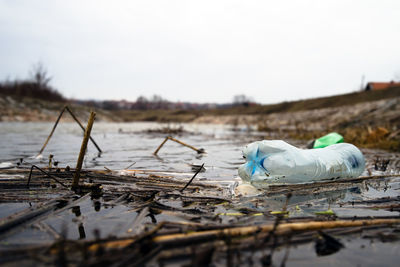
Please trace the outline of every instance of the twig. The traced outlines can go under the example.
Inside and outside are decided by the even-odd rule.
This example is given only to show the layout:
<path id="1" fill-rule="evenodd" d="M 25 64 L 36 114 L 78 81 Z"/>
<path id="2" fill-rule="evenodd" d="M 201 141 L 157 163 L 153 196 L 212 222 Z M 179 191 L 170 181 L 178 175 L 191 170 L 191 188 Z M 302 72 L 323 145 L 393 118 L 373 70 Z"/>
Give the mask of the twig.
<path id="1" fill-rule="evenodd" d="M 227 236 L 234 237 L 239 237 L 248 236 L 257 233 L 268 233 L 274 229 L 274 224 L 265 224 L 267 225 L 252 226 L 236 227 L 218 230 L 211 230 L 195 232 L 171 234 L 167 235 L 157 236 L 153 238 L 153 242 L 164 244 L 178 244 L 183 245 L 189 243 L 210 241 L 227 237 Z M 379 225 L 387 225 L 398 224 L 400 223 L 400 219 L 374 219 L 372 220 L 362 220 L 350 221 L 346 220 L 330 221 L 314 221 L 310 222 L 288 223 L 281 224 L 276 227 L 275 235 L 280 235 L 289 234 L 293 232 L 304 231 L 311 231 L 325 229 L 340 228 Z"/>
<path id="2" fill-rule="evenodd" d="M 46 175 L 50 178 L 54 180 L 61 185 L 66 188 L 68 188 L 65 184 L 60 181 L 53 175 L 52 175 L 45 171 L 35 165 L 32 165 L 30 171 L 27 184 L 28 190 L 29 188 L 29 186 L 32 175 L 33 169 L 35 168 L 37 169 Z"/>
<path id="3" fill-rule="evenodd" d="M 39 205 L 28 209 L 28 212 L 21 214 L 17 216 L 14 215 L 11 219 L 7 220 L 7 219 L 1 221 L 0 226 L 0 236 L 1 236 L 16 228 L 17 227 L 33 221 L 46 213 L 55 209 L 59 203 L 55 200 L 50 200 L 52 201 L 42 204 L 44 205 Z"/>
<path id="4" fill-rule="evenodd" d="M 178 140 L 170 136 L 169 139 L 178 143 L 182 145 L 192 149 L 196 151 L 197 153 L 202 154 L 200 153 L 205 153 L 204 149 L 198 149 L 181 141 Z"/>
<path id="5" fill-rule="evenodd" d="M 72 184 L 72 188 L 77 188 L 79 185 L 80 172 L 82 167 L 83 161 L 87 146 L 91 131 L 94 121 L 96 113 L 95 112 L 91 112 L 88 122 L 85 132 L 81 147 L 80 152 L 78 159 L 74 177 Z"/>
<path id="6" fill-rule="evenodd" d="M 41 149 L 39 153 L 38 154 L 38 155 L 42 154 L 42 153 L 47 145 L 55 130 L 66 108 L 66 106 L 64 106 L 64 107 L 60 113 L 50 133 Z"/>
<path id="7" fill-rule="evenodd" d="M 128 166 L 123 169 L 126 170 L 127 170 L 131 167 L 137 163 L 135 162 L 132 163 Z"/>
<path id="8" fill-rule="evenodd" d="M 136 235 L 132 237 L 113 240 L 106 240 L 98 242 L 91 242 L 88 247 L 89 252 L 90 251 L 97 251 L 101 246 L 108 249 L 119 249 L 124 248 L 128 246 L 132 246 L 133 244 L 141 241 L 145 239 L 150 237 L 159 231 L 166 223 L 164 220 L 153 227 L 152 229 L 145 232 L 141 234 Z"/>
<path id="9" fill-rule="evenodd" d="M 164 140 L 159 146 L 153 154 L 156 155 L 157 155 L 158 152 L 161 148 L 166 142 L 169 138 L 170 137 L 166 137 Z"/>
<path id="10" fill-rule="evenodd" d="M 42 154 L 42 153 L 50 140 L 61 118 L 65 110 L 67 110 L 74 120 L 76 121 L 83 131 L 85 131 L 85 129 L 79 120 L 75 115 L 69 108 L 68 106 L 64 106 L 59 115 L 50 133 L 40 151 L 38 154 L 38 155 Z M 90 139 L 100 153 L 102 153 L 102 151 L 92 137 L 90 137 Z"/>
<path id="11" fill-rule="evenodd" d="M 207 242 L 228 237 L 232 238 L 237 237 L 243 237 L 258 233 L 268 233 L 274 229 L 274 224 L 263 224 L 265 225 L 251 226 L 233 227 L 227 226 L 226 228 L 193 232 L 171 234 L 159 235 L 152 238 L 153 242 L 163 245 L 178 246 L 184 246 L 188 244 Z M 275 235 L 286 235 L 294 232 L 311 231 L 326 229 L 343 228 L 369 226 L 400 224 L 400 219 L 396 217 L 393 219 L 377 219 L 349 220 L 327 221 L 316 221 L 306 222 L 288 223 L 280 224 L 276 229 Z M 108 249 L 120 249 L 129 246 L 153 235 L 167 223 L 164 221 L 159 223 L 153 228 L 147 232 L 127 238 L 123 238 L 115 240 L 104 240 L 100 242 L 89 242 L 88 247 L 88 251 L 96 251 L 101 246 Z M 54 254 L 57 250 L 52 250 Z"/>
<path id="12" fill-rule="evenodd" d="M 85 131 L 85 128 L 79 120 L 69 108 L 70 107 L 66 106 L 66 109 L 77 123 L 78 123 L 82 130 Z M 99 152 L 100 153 L 102 153 L 102 151 L 92 137 L 90 136 L 89 138 L 95 146 Z"/>
<path id="13" fill-rule="evenodd" d="M 193 176 L 190 180 L 180 191 L 181 193 L 190 185 L 193 180 L 197 175 L 203 168 L 204 166 L 204 162 L 201 166 Z"/>
<path id="14" fill-rule="evenodd" d="M 161 148 L 167 141 L 168 140 L 170 140 L 178 143 L 189 148 L 190 148 L 200 154 L 203 153 L 205 153 L 204 149 L 198 149 L 181 141 L 174 138 L 170 136 L 167 136 L 164 140 L 159 146 L 153 154 L 156 155 L 158 155 L 157 154 Z"/>

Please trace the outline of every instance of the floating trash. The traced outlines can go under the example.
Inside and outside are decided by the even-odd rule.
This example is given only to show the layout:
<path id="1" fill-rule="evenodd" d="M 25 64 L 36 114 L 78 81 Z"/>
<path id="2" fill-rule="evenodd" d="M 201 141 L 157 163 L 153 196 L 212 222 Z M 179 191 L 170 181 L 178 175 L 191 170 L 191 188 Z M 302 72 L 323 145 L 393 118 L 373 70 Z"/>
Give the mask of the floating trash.
<path id="1" fill-rule="evenodd" d="M 351 178 L 358 177 L 364 171 L 365 165 L 365 160 L 363 155 L 359 149 L 351 144 L 345 143 L 332 145 L 325 148 L 308 150 L 300 149 L 293 146 L 281 140 L 264 140 L 251 143 L 243 149 L 243 155 L 247 162 L 239 167 L 238 173 L 243 180 L 262 187 L 271 183 L 301 183 L 324 179 L 341 178 Z"/>

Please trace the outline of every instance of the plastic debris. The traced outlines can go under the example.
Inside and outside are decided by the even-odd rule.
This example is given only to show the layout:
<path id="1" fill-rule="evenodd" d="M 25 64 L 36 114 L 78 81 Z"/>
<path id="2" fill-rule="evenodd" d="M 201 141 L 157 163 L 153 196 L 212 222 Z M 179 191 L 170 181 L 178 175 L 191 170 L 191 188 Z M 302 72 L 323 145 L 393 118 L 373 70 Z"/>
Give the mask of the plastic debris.
<path id="1" fill-rule="evenodd" d="M 333 144 L 343 143 L 344 141 L 344 140 L 343 136 L 335 132 L 332 132 L 315 140 L 313 144 L 313 148 L 323 148 L 329 146 Z"/>
<path id="2" fill-rule="evenodd" d="M 238 174 L 245 182 L 249 182 L 258 187 L 268 186 L 269 183 L 301 183 L 319 180 L 337 178 L 349 178 L 358 177 L 364 171 L 365 165 L 365 160 L 363 155 L 359 149 L 353 145 L 346 143 L 336 144 L 320 149 L 299 149 L 281 140 L 264 140 L 251 143 L 243 149 L 243 155 L 247 162 L 239 167 Z"/>

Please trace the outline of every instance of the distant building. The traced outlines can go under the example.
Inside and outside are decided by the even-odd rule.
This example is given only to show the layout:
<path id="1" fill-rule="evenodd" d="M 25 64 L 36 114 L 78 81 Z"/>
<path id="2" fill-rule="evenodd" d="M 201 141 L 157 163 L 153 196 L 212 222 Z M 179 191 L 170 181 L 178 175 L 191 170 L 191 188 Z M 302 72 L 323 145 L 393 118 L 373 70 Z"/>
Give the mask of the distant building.
<path id="1" fill-rule="evenodd" d="M 400 87 L 400 82 L 396 82 L 392 81 L 390 82 L 370 82 L 366 85 L 365 90 L 365 91 L 376 90 L 382 90 L 394 87 Z"/>

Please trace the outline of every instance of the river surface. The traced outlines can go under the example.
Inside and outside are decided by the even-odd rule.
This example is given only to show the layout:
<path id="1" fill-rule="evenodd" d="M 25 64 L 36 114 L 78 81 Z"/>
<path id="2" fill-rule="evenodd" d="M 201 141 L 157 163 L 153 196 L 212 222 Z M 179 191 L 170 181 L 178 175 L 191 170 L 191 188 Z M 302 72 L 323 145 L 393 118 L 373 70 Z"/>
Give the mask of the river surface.
<path id="1" fill-rule="evenodd" d="M 109 123 L 95 122 L 91 135 L 103 151 L 100 155 L 94 145 L 89 142 L 88 148 L 83 167 L 89 169 L 102 169 L 121 170 L 126 169 L 163 171 L 173 173 L 187 174 L 179 177 L 189 178 L 194 172 L 194 167 L 204 163 L 206 171 L 199 173 L 196 180 L 219 183 L 224 186 L 228 186 L 240 180 L 237 173 L 238 166 L 245 162 L 242 156 L 242 148 L 248 143 L 264 139 L 268 133 L 257 132 L 244 126 L 193 124 L 127 123 Z M 288 207 L 289 217 L 315 216 L 317 212 L 332 210 L 338 217 L 369 216 L 386 216 L 391 217 L 399 215 L 399 209 L 387 208 L 388 204 L 395 205 L 400 193 L 400 177 L 394 177 L 389 179 L 367 181 L 349 186 L 337 187 L 313 193 L 309 190 L 294 192 Z M 53 155 L 53 165 L 56 161 L 58 167 L 75 167 L 82 141 L 83 133 L 80 127 L 74 123 L 61 122 L 41 156 L 36 157 L 52 128 L 54 123 L 14 123 L 0 123 L 0 163 L 14 165 L 22 159 L 24 164 L 29 165 L 47 166 L 49 162 L 49 155 Z M 366 239 L 361 235 L 348 240 L 341 239 L 347 249 L 328 257 L 315 256 L 312 244 L 300 245 L 292 249 L 287 265 L 294 266 L 308 266 L 310 262 L 318 264 L 355 266 L 360 262 L 363 266 L 390 265 L 395 266 L 395 260 L 399 251 L 399 243 L 372 242 L 375 238 Z M 93 238 L 93 228 L 98 227 L 104 232 L 115 233 L 119 222 L 131 219 L 130 207 L 120 205 L 108 208 L 95 209 L 94 200 L 86 199 L 80 206 L 79 215 L 68 209 L 64 215 L 52 218 L 45 222 L 60 232 L 64 221 L 70 221 L 68 235 L 69 239 Z M 366 159 L 367 167 L 363 175 L 387 175 L 399 173 L 399 154 L 380 151 L 362 149 Z M 280 210 L 285 199 L 285 195 L 263 195 L 255 198 L 243 198 L 241 206 L 263 213 L 267 210 Z M 26 208 L 32 203 L 0 203 L 0 219 Z M 20 232 L 6 239 L 7 244 L 32 243 L 32 230 L 27 228 L 29 232 Z M 204 149 L 206 153 L 200 154 L 189 148 L 168 140 L 155 157 L 153 153 L 168 135 L 199 149 Z M 294 145 L 305 148 L 307 142 L 301 141 L 285 140 Z M 180 127 L 184 130 L 173 134 L 165 132 L 165 128 L 176 129 Z M 375 200 L 377 205 L 386 198 L 386 206 L 369 207 Z M 387 229 L 387 232 L 399 238 L 398 229 Z M 253 222 L 263 222 L 264 217 L 260 216 L 252 218 Z M 389 159 L 388 168 L 381 168 L 380 164 Z M 226 223 L 233 219 L 228 216 L 222 216 L 222 221 Z M 284 256 L 284 250 L 273 255 L 277 258 Z M 367 260 L 369 253 L 375 254 L 373 259 Z M 233 210 L 232 214 L 237 214 L 238 210 Z M 280 258 L 273 261 L 279 262 Z"/>
<path id="2" fill-rule="evenodd" d="M 210 124 L 167 124 L 146 122 L 124 123 L 113 123 L 95 122 L 91 135 L 103 152 L 100 156 L 95 146 L 89 141 L 83 168 L 98 169 L 108 168 L 112 170 L 131 169 L 156 170 L 172 172 L 192 172 L 193 165 L 205 164 L 207 179 L 228 180 L 234 180 L 238 177 L 237 168 L 244 162 L 241 151 L 246 144 L 266 138 L 266 133 L 254 131 L 245 126 L 238 126 Z M 82 142 L 83 132 L 76 123 L 63 122 L 59 123 L 52 137 L 40 157 L 36 157 L 53 127 L 53 123 L 38 123 L 0 122 L 0 162 L 9 162 L 15 165 L 22 157 L 25 163 L 42 164 L 48 164 L 49 155 L 53 155 L 59 167 L 75 167 Z M 363 175 L 373 174 L 383 174 L 372 168 L 377 158 L 390 159 L 387 173 L 398 173 L 400 165 L 397 153 L 387 153 L 382 151 L 363 149 L 366 160 L 367 169 L 371 172 L 364 171 Z M 194 147 L 204 149 L 206 153 L 200 154 L 189 148 L 169 140 L 161 149 L 156 156 L 152 154 L 168 134 Z M 307 141 L 284 140 L 296 146 L 306 148 Z M 164 132 L 165 128 L 174 129 L 184 129 L 178 133 L 171 134 Z"/>
<path id="3" fill-rule="evenodd" d="M 103 152 L 99 157 L 98 152 L 93 144 L 89 142 L 88 149 L 83 168 L 100 169 L 108 168 L 113 170 L 124 169 L 130 165 L 130 169 L 145 169 L 182 172 L 192 172 L 192 164 L 199 165 L 204 163 L 207 170 L 207 177 L 215 179 L 231 179 L 237 177 L 237 167 L 244 162 L 241 153 L 242 147 L 249 142 L 262 139 L 262 134 L 247 129 L 222 125 L 190 124 L 166 124 L 141 122 L 137 123 L 94 123 L 92 136 Z M 0 123 L 0 162 L 17 162 L 21 157 L 27 162 L 38 163 L 37 155 L 53 127 L 53 123 Z M 41 163 L 46 163 L 50 154 L 54 155 L 54 161 L 58 161 L 59 167 L 69 166 L 74 167 L 78 157 L 83 135 L 81 128 L 75 123 L 62 123 L 58 124 L 57 128 L 42 154 Z M 168 128 L 175 129 L 182 127 L 184 131 L 171 135 L 177 139 L 197 148 L 203 148 L 207 153 L 199 154 L 194 150 L 169 140 L 161 149 L 156 157 L 153 153 L 162 142 L 169 134 L 158 130 Z"/>

